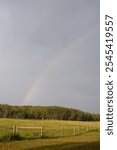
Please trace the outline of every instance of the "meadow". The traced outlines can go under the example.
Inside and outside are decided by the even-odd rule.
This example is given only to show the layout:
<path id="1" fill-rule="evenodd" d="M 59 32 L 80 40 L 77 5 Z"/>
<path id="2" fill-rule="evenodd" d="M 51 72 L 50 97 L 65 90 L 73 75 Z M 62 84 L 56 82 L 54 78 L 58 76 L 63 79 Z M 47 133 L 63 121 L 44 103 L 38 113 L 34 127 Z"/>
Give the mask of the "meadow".
<path id="1" fill-rule="evenodd" d="M 93 122 L 75 121 L 45 120 L 36 120 L 16 119 L 2 119 L 4 118 L 0 119 L 0 149 L 3 150 L 54 150 L 82 150 L 99 150 L 100 140 L 100 123 L 98 122 Z M 14 126 L 19 127 L 21 126 L 26 127 L 43 127 L 43 136 L 41 136 L 41 133 L 39 129 L 19 129 L 16 134 L 17 134 L 16 138 L 9 138 L 9 135 L 13 135 L 13 128 Z"/>

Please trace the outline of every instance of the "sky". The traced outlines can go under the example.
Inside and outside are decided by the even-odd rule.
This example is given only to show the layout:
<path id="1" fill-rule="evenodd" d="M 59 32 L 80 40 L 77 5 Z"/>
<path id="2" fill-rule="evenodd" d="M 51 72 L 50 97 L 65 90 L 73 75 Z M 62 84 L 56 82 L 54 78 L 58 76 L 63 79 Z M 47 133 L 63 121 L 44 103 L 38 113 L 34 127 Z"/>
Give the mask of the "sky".
<path id="1" fill-rule="evenodd" d="M 100 109 L 100 38 L 100 7 L 99 0 L 0 0 L 0 104 L 21 105 L 54 105 L 75 108 L 88 112 L 99 113 Z"/>

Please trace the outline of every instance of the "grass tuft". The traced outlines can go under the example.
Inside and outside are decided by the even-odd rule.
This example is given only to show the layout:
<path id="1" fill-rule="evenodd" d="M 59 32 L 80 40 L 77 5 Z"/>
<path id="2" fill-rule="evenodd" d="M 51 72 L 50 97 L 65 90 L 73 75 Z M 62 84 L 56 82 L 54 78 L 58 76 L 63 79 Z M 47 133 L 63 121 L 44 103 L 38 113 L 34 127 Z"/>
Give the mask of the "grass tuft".
<path id="1" fill-rule="evenodd" d="M 15 135 L 8 133 L 10 134 L 3 135 L 0 139 L 1 142 L 4 142 L 7 141 L 5 142 L 10 141 L 23 140 L 25 139 L 21 136 L 22 135 L 16 134 Z"/>

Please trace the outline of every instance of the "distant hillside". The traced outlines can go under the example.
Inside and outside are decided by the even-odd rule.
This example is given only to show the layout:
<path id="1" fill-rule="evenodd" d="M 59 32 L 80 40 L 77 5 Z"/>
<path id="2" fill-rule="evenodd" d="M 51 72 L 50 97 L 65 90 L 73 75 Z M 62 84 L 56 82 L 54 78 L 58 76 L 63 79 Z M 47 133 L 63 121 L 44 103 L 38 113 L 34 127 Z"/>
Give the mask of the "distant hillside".
<path id="1" fill-rule="evenodd" d="M 100 115 L 98 114 L 93 114 L 84 112 L 76 109 L 63 107 L 57 106 L 13 106 L 5 104 L 0 104 L 0 118 L 11 118 L 28 119 L 42 119 L 65 120 L 71 120 L 90 121 L 99 121 L 100 119 Z"/>

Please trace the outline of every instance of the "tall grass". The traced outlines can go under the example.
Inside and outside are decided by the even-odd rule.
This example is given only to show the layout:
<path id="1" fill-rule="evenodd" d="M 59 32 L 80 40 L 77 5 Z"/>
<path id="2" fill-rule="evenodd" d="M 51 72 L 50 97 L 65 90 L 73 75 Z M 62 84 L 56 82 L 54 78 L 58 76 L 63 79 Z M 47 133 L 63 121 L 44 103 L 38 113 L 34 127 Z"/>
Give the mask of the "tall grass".
<path id="1" fill-rule="evenodd" d="M 43 139 L 31 140 L 15 141 L 8 142 L 2 143 L 0 143 L 0 150 L 31 150 L 99 150 L 100 143 L 99 140 L 99 135 L 95 135 L 95 132 L 94 135 L 88 135 L 88 134 L 76 136 L 70 137 L 65 137 L 49 139 Z"/>
<path id="2" fill-rule="evenodd" d="M 0 139 L 2 139 L 2 137 L 8 141 L 8 139 L 12 140 L 12 138 L 14 141 L 15 137 L 13 138 L 12 134 L 13 134 L 13 127 L 14 125 L 19 126 L 31 127 L 33 126 L 37 127 L 42 126 L 43 128 L 43 138 L 51 138 L 66 137 L 71 136 L 84 134 L 88 132 L 91 132 L 98 131 L 97 134 L 99 131 L 99 122 L 90 122 L 72 121 L 66 121 L 48 120 L 30 120 L 12 119 L 0 119 Z M 19 139 L 29 139 L 41 138 L 41 133 L 39 129 L 19 129 L 17 133 L 16 139 L 16 140 L 18 139 L 17 137 L 19 137 Z M 88 131 L 87 130 L 88 128 Z M 7 137 L 8 135 L 8 138 Z"/>
<path id="3" fill-rule="evenodd" d="M 34 147 L 29 149 L 24 149 L 27 150 L 99 150 L 100 148 L 100 143 L 98 142 L 85 142 L 83 143 L 68 143 L 55 145 L 47 146 L 38 147 Z"/>
<path id="4" fill-rule="evenodd" d="M 25 139 L 21 136 L 22 135 L 16 134 L 15 135 L 8 133 L 10 134 L 6 134 L 1 137 L 0 138 L 0 142 L 10 141 L 23 140 Z"/>
<path id="5" fill-rule="evenodd" d="M 99 122 L 87 122 L 71 121 L 67 121 L 47 120 L 29 120 L 9 119 L 0 119 L 0 150 L 50 150 L 99 150 L 100 141 Z M 42 126 L 43 128 L 43 137 L 40 137 L 40 133 L 39 130 L 24 130 L 22 129 L 17 132 L 17 134 L 13 134 L 13 127 L 14 125 L 19 126 L 30 126 L 28 127 L 34 126 L 39 127 L 37 126 Z M 74 135 L 74 129 L 75 127 L 75 131 L 76 135 Z"/>

